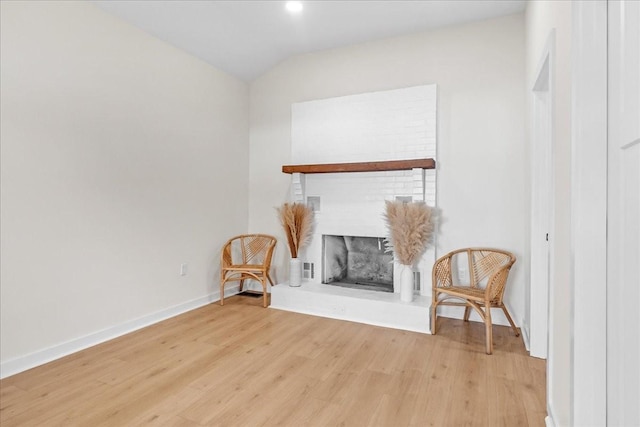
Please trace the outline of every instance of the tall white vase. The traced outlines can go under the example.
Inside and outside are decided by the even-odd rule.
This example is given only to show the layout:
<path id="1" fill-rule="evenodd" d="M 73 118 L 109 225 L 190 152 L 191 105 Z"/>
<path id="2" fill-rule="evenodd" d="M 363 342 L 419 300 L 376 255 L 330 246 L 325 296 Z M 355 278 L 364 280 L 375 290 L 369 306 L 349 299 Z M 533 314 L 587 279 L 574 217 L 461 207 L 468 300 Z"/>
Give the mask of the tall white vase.
<path id="1" fill-rule="evenodd" d="M 400 274 L 400 298 L 402 302 L 413 302 L 414 286 L 414 277 L 413 273 L 412 266 L 408 265 L 399 264 Z"/>
<path id="2" fill-rule="evenodd" d="M 297 287 L 301 286 L 302 274 L 302 261 L 298 258 L 290 258 L 289 282 L 289 286 L 293 287 Z"/>

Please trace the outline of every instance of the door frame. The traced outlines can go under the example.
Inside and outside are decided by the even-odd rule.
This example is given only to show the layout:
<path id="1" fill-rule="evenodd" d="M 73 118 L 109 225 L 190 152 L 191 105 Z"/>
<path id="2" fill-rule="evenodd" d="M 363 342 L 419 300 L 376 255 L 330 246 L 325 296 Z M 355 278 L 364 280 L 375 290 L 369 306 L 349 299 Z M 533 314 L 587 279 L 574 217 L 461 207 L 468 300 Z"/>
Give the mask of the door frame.
<path id="1" fill-rule="evenodd" d="M 530 278 L 529 283 L 529 331 L 525 327 L 530 356 L 547 359 L 550 333 L 549 322 L 549 305 L 553 300 L 550 291 L 553 287 L 553 277 L 550 273 L 553 269 L 554 251 L 552 241 L 555 183 L 553 167 L 554 163 L 554 145 L 555 125 L 554 121 L 555 79 L 555 54 L 556 36 L 554 28 L 549 34 L 538 65 L 535 81 L 531 90 L 533 101 L 532 157 L 531 232 Z"/>
<path id="2" fill-rule="evenodd" d="M 571 324 L 572 331 L 571 354 L 571 425 L 606 425 L 606 305 L 602 302 L 606 298 L 607 280 L 607 68 L 607 0 L 575 1 L 572 5 L 572 72 L 571 187 L 571 281 L 570 286 L 573 302 Z"/>

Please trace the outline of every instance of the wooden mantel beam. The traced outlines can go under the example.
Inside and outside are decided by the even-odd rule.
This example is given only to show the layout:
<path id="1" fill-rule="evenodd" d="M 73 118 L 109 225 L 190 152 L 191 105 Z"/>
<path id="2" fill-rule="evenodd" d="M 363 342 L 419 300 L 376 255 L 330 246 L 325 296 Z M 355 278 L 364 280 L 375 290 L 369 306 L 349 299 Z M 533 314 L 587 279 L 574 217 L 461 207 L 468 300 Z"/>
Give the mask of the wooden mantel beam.
<path id="1" fill-rule="evenodd" d="M 435 169 L 435 160 L 430 158 L 403 160 L 348 163 L 316 164 L 294 165 L 286 165 L 282 166 L 282 172 L 287 174 L 298 173 L 312 174 L 325 173 L 360 172 L 388 171 L 397 170 L 410 170 L 415 168 L 430 169 Z"/>

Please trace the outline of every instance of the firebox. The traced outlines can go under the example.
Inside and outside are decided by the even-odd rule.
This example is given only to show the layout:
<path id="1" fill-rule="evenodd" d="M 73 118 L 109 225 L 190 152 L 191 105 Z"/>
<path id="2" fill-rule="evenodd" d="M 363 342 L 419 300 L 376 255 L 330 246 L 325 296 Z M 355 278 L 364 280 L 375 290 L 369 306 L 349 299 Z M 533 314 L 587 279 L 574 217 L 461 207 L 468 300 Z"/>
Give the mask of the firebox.
<path id="1" fill-rule="evenodd" d="M 323 266 L 322 283 L 337 286 L 385 292 L 393 292 L 393 262 L 391 254 L 385 252 L 384 237 L 367 237 L 353 236 L 323 235 Z"/>

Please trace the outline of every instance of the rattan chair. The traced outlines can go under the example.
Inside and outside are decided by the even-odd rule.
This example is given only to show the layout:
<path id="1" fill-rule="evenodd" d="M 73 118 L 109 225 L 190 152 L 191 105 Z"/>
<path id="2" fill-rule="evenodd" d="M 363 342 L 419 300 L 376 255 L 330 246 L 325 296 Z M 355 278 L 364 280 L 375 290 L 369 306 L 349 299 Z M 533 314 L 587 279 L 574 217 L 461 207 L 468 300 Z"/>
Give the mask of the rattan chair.
<path id="1" fill-rule="evenodd" d="M 468 321 L 471 308 L 475 309 L 485 323 L 486 335 L 486 353 L 491 355 L 493 346 L 492 331 L 491 308 L 501 308 L 504 312 L 516 335 L 519 336 L 519 332 L 503 302 L 503 297 L 509 272 L 516 259 L 512 253 L 501 250 L 485 248 L 466 248 L 453 251 L 438 259 L 434 265 L 432 273 L 431 333 L 435 335 L 437 330 L 437 306 L 465 306 L 464 320 Z M 459 271 L 466 271 L 468 275 L 467 283 L 461 283 Z M 448 299 L 464 300 L 462 302 L 452 302 Z"/>
<path id="2" fill-rule="evenodd" d="M 233 237 L 226 242 L 222 250 L 221 261 L 220 305 L 224 305 L 224 288 L 226 283 L 234 281 L 240 281 L 239 290 L 242 292 L 245 280 L 256 280 L 262 285 L 263 291 L 263 307 L 267 307 L 267 280 L 273 286 L 274 284 L 269 274 L 273 252 L 276 242 L 276 238 L 272 236 L 263 234 L 248 234 Z"/>

